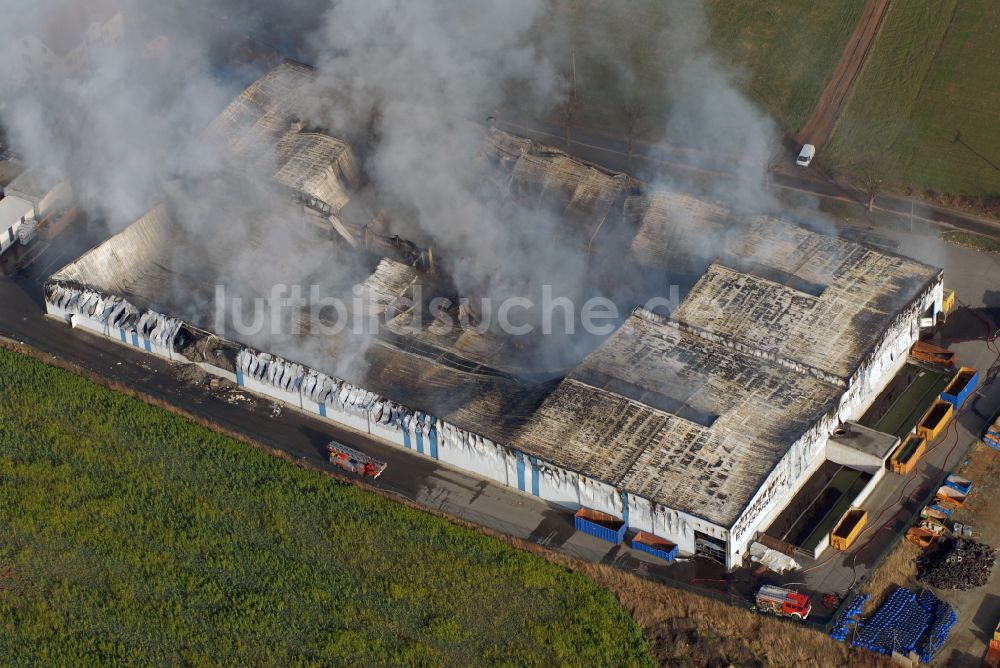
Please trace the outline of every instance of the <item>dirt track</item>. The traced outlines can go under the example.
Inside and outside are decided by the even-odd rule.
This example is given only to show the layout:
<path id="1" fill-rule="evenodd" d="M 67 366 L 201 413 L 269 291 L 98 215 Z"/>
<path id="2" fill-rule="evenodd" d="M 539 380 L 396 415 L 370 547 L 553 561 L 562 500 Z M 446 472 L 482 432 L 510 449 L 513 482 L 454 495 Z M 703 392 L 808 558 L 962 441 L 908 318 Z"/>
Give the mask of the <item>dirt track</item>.
<path id="1" fill-rule="evenodd" d="M 863 13 L 841 55 L 839 62 L 814 109 L 798 135 L 799 143 L 810 143 L 818 147 L 822 146 L 828 139 L 832 133 L 838 117 L 879 31 L 890 4 L 890 0 L 867 0 Z"/>

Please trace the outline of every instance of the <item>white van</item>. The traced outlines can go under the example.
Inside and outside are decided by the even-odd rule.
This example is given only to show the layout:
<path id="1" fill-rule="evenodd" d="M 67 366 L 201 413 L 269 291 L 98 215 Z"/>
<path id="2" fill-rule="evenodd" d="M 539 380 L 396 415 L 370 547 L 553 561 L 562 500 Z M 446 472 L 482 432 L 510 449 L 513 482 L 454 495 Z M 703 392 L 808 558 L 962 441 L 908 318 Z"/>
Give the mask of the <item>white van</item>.
<path id="1" fill-rule="evenodd" d="M 796 160 L 796 164 L 801 167 L 808 167 L 815 155 L 816 150 L 814 145 L 810 144 L 805 144 L 802 148 Z"/>

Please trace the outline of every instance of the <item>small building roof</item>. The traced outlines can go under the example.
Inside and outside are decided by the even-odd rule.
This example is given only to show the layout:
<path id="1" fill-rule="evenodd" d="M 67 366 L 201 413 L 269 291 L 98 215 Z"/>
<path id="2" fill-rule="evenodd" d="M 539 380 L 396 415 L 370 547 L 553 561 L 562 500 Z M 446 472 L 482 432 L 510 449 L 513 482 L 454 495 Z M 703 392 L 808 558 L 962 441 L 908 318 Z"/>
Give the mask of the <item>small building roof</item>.
<path id="1" fill-rule="evenodd" d="M 55 188 L 66 180 L 43 170 L 33 168 L 25 171 L 12 180 L 5 190 L 9 193 L 14 194 L 37 203 L 43 199 Z"/>
<path id="2" fill-rule="evenodd" d="M 898 437 L 866 427 L 856 422 L 848 421 L 830 436 L 830 441 L 834 441 L 854 450 L 883 460 L 887 459 L 900 442 Z"/>
<path id="3" fill-rule="evenodd" d="M 4 233 L 9 228 L 23 219 L 29 219 L 34 217 L 34 208 L 31 202 L 16 196 L 9 195 L 0 199 L 0 233 Z"/>

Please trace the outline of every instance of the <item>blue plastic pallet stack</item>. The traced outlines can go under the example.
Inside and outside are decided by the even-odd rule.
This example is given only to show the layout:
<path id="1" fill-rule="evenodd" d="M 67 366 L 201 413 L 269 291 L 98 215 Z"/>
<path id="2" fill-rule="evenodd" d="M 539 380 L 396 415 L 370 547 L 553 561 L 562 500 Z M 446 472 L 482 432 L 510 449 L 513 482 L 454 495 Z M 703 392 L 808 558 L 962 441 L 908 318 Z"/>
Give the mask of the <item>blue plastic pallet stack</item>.
<path id="1" fill-rule="evenodd" d="M 902 588 L 897 588 L 878 611 L 872 619 L 862 625 L 851 644 L 882 654 L 890 654 L 895 650 L 906 654 L 915 648 L 918 641 L 931 623 L 931 613 L 918 603 L 916 595 L 910 591 Z"/>
<path id="2" fill-rule="evenodd" d="M 915 649 L 918 641 L 932 623 L 932 615 L 916 601 L 915 595 L 913 600 L 906 603 L 903 607 L 894 625 L 892 643 L 888 647 L 890 652 L 894 649 L 905 654 Z"/>
<path id="3" fill-rule="evenodd" d="M 928 591 L 923 592 L 918 596 L 905 588 L 897 588 L 869 621 L 858 624 L 859 630 L 850 644 L 883 654 L 891 654 L 894 650 L 905 654 L 917 649 L 923 662 L 930 661 L 946 641 L 957 618 L 951 607 Z M 839 621 L 832 636 L 838 639 L 846 638 L 846 625 Z M 839 637 L 842 624 L 844 629 L 843 637 Z"/>
<path id="4" fill-rule="evenodd" d="M 857 594 L 843 610 L 830 631 L 830 636 L 839 641 L 845 641 L 850 631 L 851 627 L 856 626 L 860 619 L 862 607 L 870 598 L 870 594 Z"/>
<path id="5" fill-rule="evenodd" d="M 950 605 L 938 599 L 930 592 L 924 592 L 918 599 L 919 603 L 927 609 L 933 620 L 927 633 L 918 644 L 917 648 L 922 662 L 930 662 L 947 640 L 951 630 L 957 620 L 957 615 Z"/>
<path id="6" fill-rule="evenodd" d="M 885 654 L 891 653 L 895 631 L 895 624 L 903 609 L 906 604 L 915 601 L 915 594 L 903 588 L 897 588 L 890 595 L 884 604 L 879 608 L 871 619 L 861 624 L 858 632 L 852 641 L 852 645 L 880 653 Z"/>
<path id="7" fill-rule="evenodd" d="M 938 604 L 942 603 L 930 590 L 924 590 L 917 598 L 918 603 L 927 610 L 933 614 L 937 608 Z"/>

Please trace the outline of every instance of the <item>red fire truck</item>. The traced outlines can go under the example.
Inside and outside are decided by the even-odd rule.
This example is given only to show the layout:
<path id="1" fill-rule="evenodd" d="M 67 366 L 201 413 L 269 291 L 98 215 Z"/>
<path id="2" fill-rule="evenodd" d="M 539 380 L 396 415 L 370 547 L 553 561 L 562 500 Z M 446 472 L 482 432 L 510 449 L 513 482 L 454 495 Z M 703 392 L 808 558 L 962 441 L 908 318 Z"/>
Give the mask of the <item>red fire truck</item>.
<path id="1" fill-rule="evenodd" d="M 387 468 L 387 463 L 369 456 L 357 450 L 333 441 L 327 445 L 330 463 L 346 471 L 367 477 L 376 478 Z"/>
<path id="2" fill-rule="evenodd" d="M 786 589 L 771 585 L 764 585 L 758 591 L 756 597 L 756 607 L 758 611 L 771 613 L 780 616 L 786 616 L 801 620 L 807 619 L 812 607 L 808 597 L 793 590 Z"/>

